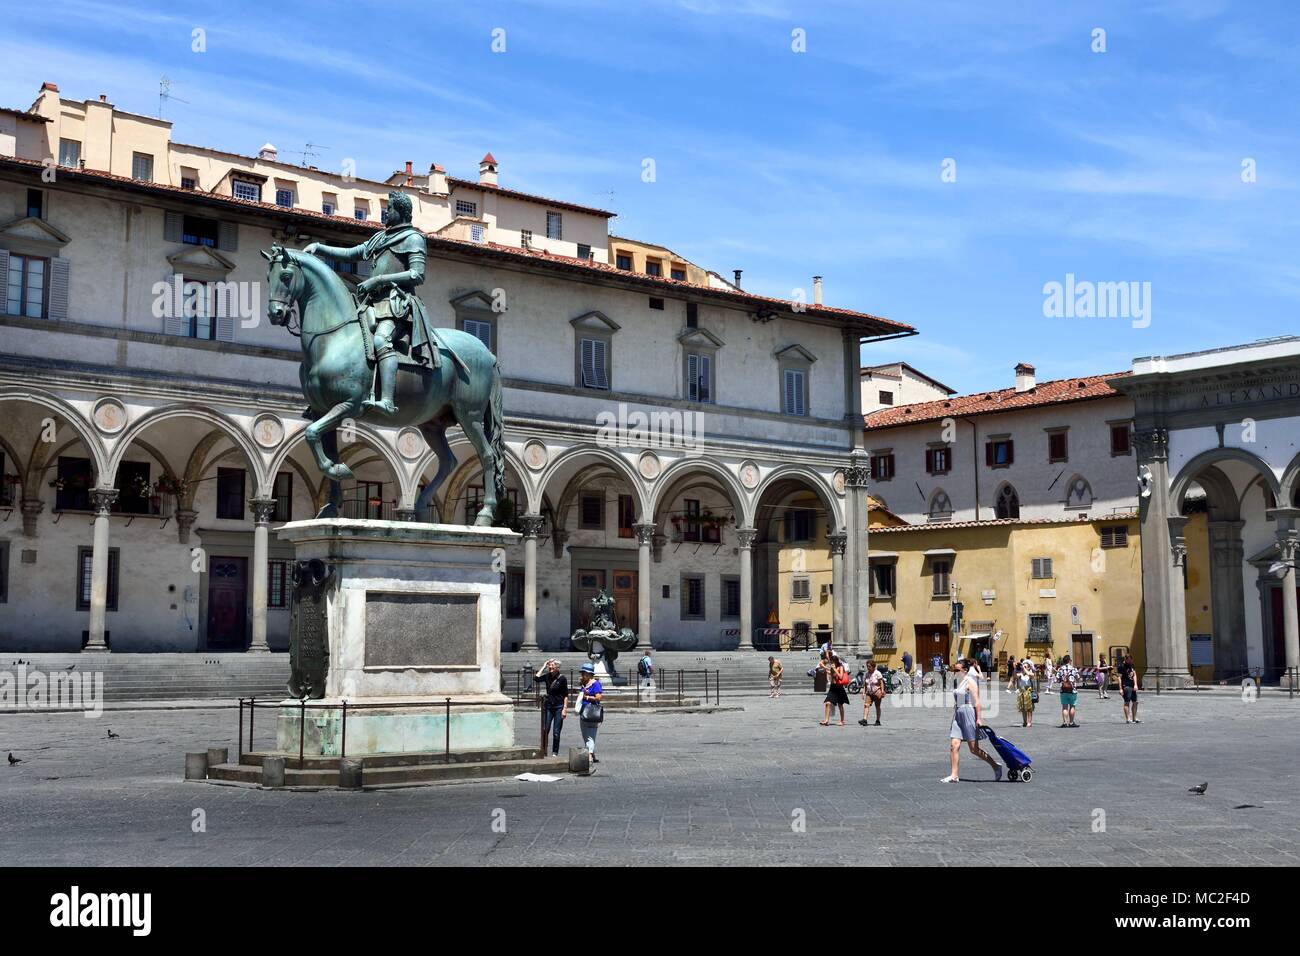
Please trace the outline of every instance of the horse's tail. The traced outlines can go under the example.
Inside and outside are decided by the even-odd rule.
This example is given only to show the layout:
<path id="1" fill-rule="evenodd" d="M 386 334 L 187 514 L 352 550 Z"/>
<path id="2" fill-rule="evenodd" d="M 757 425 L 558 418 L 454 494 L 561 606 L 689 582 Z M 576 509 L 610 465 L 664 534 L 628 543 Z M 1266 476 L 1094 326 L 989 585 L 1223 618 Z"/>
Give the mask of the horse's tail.
<path id="1" fill-rule="evenodd" d="M 485 412 L 484 421 L 485 430 L 494 453 L 493 481 L 498 502 L 505 502 L 507 494 L 504 449 L 504 436 L 501 375 L 499 364 L 493 361 L 489 405 Z"/>

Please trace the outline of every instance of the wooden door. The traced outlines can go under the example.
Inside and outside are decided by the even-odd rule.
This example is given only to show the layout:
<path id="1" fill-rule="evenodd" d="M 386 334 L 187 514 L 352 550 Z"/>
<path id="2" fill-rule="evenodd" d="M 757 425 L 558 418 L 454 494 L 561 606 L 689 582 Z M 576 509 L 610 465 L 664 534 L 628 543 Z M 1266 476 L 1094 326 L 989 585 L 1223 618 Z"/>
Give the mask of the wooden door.
<path id="1" fill-rule="evenodd" d="M 241 650 L 245 647 L 247 625 L 248 559 L 241 557 L 212 557 L 209 561 L 209 571 L 206 639 L 208 648 Z"/>
<path id="2" fill-rule="evenodd" d="M 1093 635 L 1089 633 L 1076 633 L 1071 635 L 1071 658 L 1076 667 L 1081 669 L 1085 667 L 1095 665 L 1097 662 L 1094 656 L 1093 645 Z"/>
<path id="3" fill-rule="evenodd" d="M 922 624 L 914 625 L 916 645 L 916 659 L 926 672 L 933 669 L 932 659 L 937 653 L 944 664 L 950 664 L 950 628 L 948 623 L 942 624 Z"/>
<path id="4" fill-rule="evenodd" d="M 615 603 L 615 619 L 618 627 L 628 627 L 635 633 L 639 632 L 638 605 L 638 584 L 636 571 L 619 569 L 612 572 L 613 586 L 612 593 Z"/>

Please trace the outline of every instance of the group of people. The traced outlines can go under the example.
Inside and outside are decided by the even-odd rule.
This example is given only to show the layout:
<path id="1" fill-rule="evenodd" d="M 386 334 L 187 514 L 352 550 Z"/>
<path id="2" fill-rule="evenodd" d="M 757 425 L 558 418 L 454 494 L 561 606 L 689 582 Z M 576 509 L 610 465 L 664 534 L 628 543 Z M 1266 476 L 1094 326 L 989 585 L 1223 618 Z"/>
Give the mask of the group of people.
<path id="1" fill-rule="evenodd" d="M 549 739 L 552 756 L 558 756 L 563 725 L 568 710 L 570 693 L 568 677 L 561 671 L 561 662 L 557 659 L 549 659 L 533 677 L 545 685 L 545 696 L 542 706 L 542 746 L 544 751 Z M 580 732 L 592 766 L 599 762 L 596 753 L 597 734 L 604 718 L 604 688 L 595 675 L 595 667 L 590 661 L 582 665 L 579 672 L 580 685 L 576 700 Z M 638 677 L 643 686 L 653 688 L 654 662 L 648 649 L 637 664 Z"/>
<path id="2" fill-rule="evenodd" d="M 1065 655 L 1058 664 L 1054 665 L 1050 656 L 1045 656 L 1041 667 L 1036 665 L 1027 657 L 1017 663 L 1013 657 L 1009 662 L 1007 692 L 1016 694 L 1016 705 L 1024 727 L 1032 727 L 1034 711 L 1039 699 L 1036 678 L 1040 673 L 1048 691 L 1054 685 L 1058 688 L 1061 710 L 1061 728 L 1078 728 L 1077 713 L 1079 690 L 1083 677 L 1069 655 Z M 1107 687 L 1112 670 L 1120 679 L 1123 713 L 1126 724 L 1142 722 L 1137 716 L 1138 702 L 1138 676 L 1131 654 L 1125 654 L 1115 665 L 1109 664 L 1102 654 L 1094 671 L 1099 699 L 1110 699 Z"/>

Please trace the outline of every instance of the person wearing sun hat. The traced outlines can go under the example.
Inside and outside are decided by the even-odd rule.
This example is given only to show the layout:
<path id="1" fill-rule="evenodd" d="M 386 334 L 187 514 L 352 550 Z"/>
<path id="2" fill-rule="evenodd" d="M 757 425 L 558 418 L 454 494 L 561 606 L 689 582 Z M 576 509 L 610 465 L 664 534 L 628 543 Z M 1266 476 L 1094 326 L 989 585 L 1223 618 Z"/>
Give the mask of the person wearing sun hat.
<path id="1" fill-rule="evenodd" d="M 595 755 L 596 751 L 596 739 L 600 724 L 603 720 L 603 688 L 600 682 L 595 676 L 595 667 L 589 662 L 582 665 L 580 671 L 580 687 L 578 704 L 581 734 L 593 764 L 599 762 Z"/>

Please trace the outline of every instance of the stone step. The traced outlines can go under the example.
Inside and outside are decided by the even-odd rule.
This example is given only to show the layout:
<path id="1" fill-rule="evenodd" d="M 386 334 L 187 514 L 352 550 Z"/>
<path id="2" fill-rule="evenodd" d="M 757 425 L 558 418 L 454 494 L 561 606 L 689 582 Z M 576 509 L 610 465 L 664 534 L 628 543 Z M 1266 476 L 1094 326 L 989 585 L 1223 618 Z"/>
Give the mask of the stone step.
<path id="1" fill-rule="evenodd" d="M 363 788 L 459 782 L 485 779 L 513 777 L 523 772 L 561 774 L 569 773 L 567 758 L 531 758 L 524 759 L 490 760 L 476 762 L 428 763 L 409 765 L 366 767 L 363 772 Z M 291 766 L 285 769 L 285 787 L 338 787 L 338 767 L 307 767 L 303 771 Z M 209 779 L 261 785 L 262 771 L 260 766 L 227 763 L 209 767 Z"/>
<path id="2" fill-rule="evenodd" d="M 538 747 L 518 747 L 471 751 L 437 751 L 406 753 L 364 755 L 358 758 L 366 769 L 385 767 L 428 765 L 444 765 L 450 763 L 477 763 L 504 760 L 519 760 L 536 759 L 543 755 Z M 296 768 L 298 759 L 296 752 L 252 751 L 241 755 L 238 761 L 240 765 L 254 766 L 260 770 L 264 758 L 270 756 L 284 756 Z M 304 769 L 332 769 L 337 771 L 341 758 L 336 755 L 309 755 L 304 755 Z"/>

